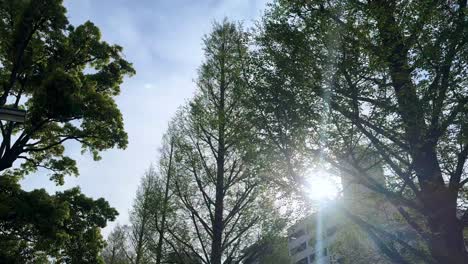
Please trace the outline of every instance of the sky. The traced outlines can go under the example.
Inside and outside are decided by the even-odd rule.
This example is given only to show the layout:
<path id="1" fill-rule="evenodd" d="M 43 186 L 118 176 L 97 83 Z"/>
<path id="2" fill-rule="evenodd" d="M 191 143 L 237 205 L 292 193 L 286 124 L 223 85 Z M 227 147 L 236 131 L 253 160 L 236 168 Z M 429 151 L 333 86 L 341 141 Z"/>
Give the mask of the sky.
<path id="1" fill-rule="evenodd" d="M 193 81 L 196 77 L 197 69 L 203 60 L 202 41 L 203 36 L 209 33 L 214 21 L 220 21 L 225 17 L 235 21 L 242 21 L 247 28 L 253 25 L 255 19 L 260 18 L 268 0 L 64 0 L 68 13 L 68 18 L 73 25 L 78 25 L 90 20 L 98 26 L 105 41 L 123 46 L 125 58 L 134 64 L 137 74 L 125 80 L 121 87 L 122 93 L 115 99 L 124 117 L 125 127 L 129 137 L 128 147 L 124 150 L 112 149 L 102 153 L 102 160 L 94 161 L 89 153 L 81 154 L 80 145 L 73 143 L 66 144 L 66 154 L 75 159 L 81 175 L 77 177 L 66 177 L 64 186 L 57 187 L 48 179 L 47 172 L 43 171 L 27 176 L 21 183 L 26 190 L 45 188 L 51 193 L 57 191 L 79 186 L 84 194 L 94 198 L 103 197 L 120 212 L 118 218 L 102 231 L 106 236 L 116 223 L 127 224 L 129 212 L 141 177 L 151 163 L 156 163 L 158 150 L 161 146 L 161 139 L 166 130 L 168 124 L 178 108 L 191 98 L 196 88 Z"/>

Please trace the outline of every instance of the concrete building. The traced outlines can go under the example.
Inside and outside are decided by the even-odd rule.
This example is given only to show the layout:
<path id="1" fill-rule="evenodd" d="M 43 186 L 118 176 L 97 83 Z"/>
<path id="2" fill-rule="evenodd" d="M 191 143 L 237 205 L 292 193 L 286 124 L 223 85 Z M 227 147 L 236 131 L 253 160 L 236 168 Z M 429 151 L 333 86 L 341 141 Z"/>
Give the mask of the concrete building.
<path id="1" fill-rule="evenodd" d="M 340 227 L 333 217 L 330 216 L 331 211 L 322 210 L 324 211 L 313 214 L 303 219 L 288 229 L 288 250 L 293 264 L 310 264 L 315 263 L 326 264 L 339 263 L 339 257 L 330 250 L 330 245 L 332 245 L 336 238 L 336 234 Z"/>
<path id="2" fill-rule="evenodd" d="M 292 264 L 326 264 L 339 263 L 342 258 L 347 256 L 340 256 L 335 252 L 333 252 L 333 245 L 341 228 L 345 228 L 343 217 L 337 216 L 340 214 L 338 209 L 332 204 L 328 204 L 324 209 L 320 209 L 315 213 L 299 221 L 288 230 L 288 247 L 290 256 L 292 260 Z M 378 194 L 369 189 L 362 184 L 363 181 L 372 181 L 379 184 L 385 185 L 385 180 L 382 167 L 377 164 L 375 157 L 372 157 L 361 160 L 362 167 L 366 169 L 366 173 L 371 179 L 353 177 L 348 173 L 342 173 L 341 178 L 343 193 L 342 199 L 338 202 L 354 213 L 367 218 L 370 216 L 380 218 L 384 215 L 388 215 L 389 210 L 391 215 L 396 211 L 391 205 L 380 198 Z M 345 162 L 344 166 L 348 168 L 348 172 L 351 171 L 357 172 L 354 168 Z"/>

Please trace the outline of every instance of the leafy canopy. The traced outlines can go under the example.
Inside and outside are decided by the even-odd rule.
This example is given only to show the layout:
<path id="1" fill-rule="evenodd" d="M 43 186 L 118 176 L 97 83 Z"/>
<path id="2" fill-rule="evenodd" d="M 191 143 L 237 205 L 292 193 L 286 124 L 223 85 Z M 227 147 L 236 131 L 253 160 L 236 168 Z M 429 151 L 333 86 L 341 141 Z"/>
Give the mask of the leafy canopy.
<path id="1" fill-rule="evenodd" d="M 46 259 L 52 257 L 60 260 L 64 263 L 100 263 L 101 259 L 100 254 L 105 245 L 99 229 L 106 227 L 107 222 L 115 219 L 117 211 L 113 208 L 102 198 L 95 200 L 87 197 L 81 193 L 79 188 L 75 188 L 62 192 L 58 192 L 54 195 L 49 195 L 44 189 L 34 190 L 29 192 L 21 190 L 19 184 L 6 177 L 0 177 L 0 263 L 48 263 Z"/>
<path id="2" fill-rule="evenodd" d="M 100 30 L 90 21 L 76 27 L 70 25 L 66 17 L 66 12 L 61 0 L 8 0 L 0 2 L 0 106 L 27 110 L 26 122 L 22 124 L 2 121 L 0 125 L 3 139 L 0 148 L 0 171 L 12 168 L 14 160 L 21 159 L 24 163 L 5 173 L 21 176 L 34 172 L 39 167 L 49 169 L 52 173 L 52 179 L 59 184 L 63 184 L 63 175 L 79 174 L 74 160 L 64 155 L 64 142 L 70 140 L 78 142 L 84 151 L 90 151 L 95 159 L 99 159 L 99 152 L 114 147 L 125 148 L 127 144 L 127 135 L 124 130 L 122 116 L 114 100 L 120 91 L 120 86 L 124 77 L 135 73 L 133 66 L 122 57 L 122 47 L 102 42 Z"/>

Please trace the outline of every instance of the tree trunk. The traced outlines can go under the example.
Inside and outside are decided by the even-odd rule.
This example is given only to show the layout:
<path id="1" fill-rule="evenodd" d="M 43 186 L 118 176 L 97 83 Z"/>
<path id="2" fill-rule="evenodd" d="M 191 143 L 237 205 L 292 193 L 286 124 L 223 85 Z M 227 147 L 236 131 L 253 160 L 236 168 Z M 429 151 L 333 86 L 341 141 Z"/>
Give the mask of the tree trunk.
<path id="1" fill-rule="evenodd" d="M 395 3 L 391 1 L 373 1 L 372 6 L 381 40 L 382 58 L 387 61 L 398 104 L 398 110 L 403 122 L 407 141 L 409 145 L 409 153 L 412 158 L 415 172 L 421 189 L 419 201 L 422 205 L 425 219 L 429 225 L 430 233 L 429 247 L 433 258 L 440 263 L 468 263 L 468 254 L 464 244 L 463 229 L 461 222 L 457 217 L 457 191 L 449 189 L 445 183 L 440 168 L 436 150 L 437 138 L 431 138 L 425 120 L 423 110 L 412 81 L 410 66 L 408 62 L 408 53 L 410 49 L 394 17 Z"/>
<path id="2" fill-rule="evenodd" d="M 422 189 L 421 194 L 425 211 L 425 217 L 428 223 L 430 231 L 430 238 L 429 245 L 431 256 L 440 263 L 468 263 L 468 253 L 465 247 L 463 232 L 464 227 L 460 219 L 457 218 L 457 195 L 452 192 L 449 188 L 444 185 L 436 185 L 436 189 L 427 187 Z"/>
<path id="3" fill-rule="evenodd" d="M 158 243 L 157 245 L 156 260 L 156 264 L 160 264 L 162 259 L 162 247 L 164 236 L 167 208 L 168 198 L 170 183 L 171 173 L 172 163 L 173 153 L 174 143 L 173 139 L 171 139 L 170 148 L 170 154 L 168 168 L 166 180 L 165 192 L 164 196 L 163 205 L 162 217 L 160 226 Z"/>
<path id="4" fill-rule="evenodd" d="M 116 249 L 115 247 L 112 247 L 112 252 L 110 260 L 110 263 L 108 264 L 114 264 L 115 257 L 115 253 Z"/>
<path id="5" fill-rule="evenodd" d="M 215 210 L 213 228 L 213 237 L 211 250 L 210 263 L 213 264 L 221 264 L 222 256 L 222 237 L 224 229 L 223 217 L 224 205 L 224 176 L 225 150 L 225 88 L 224 59 L 221 63 L 220 90 L 220 97 L 218 111 L 218 142 L 217 157 L 216 161 L 217 165 L 216 184 Z M 224 48 L 224 42 L 223 45 L 223 50 Z"/>
<path id="6" fill-rule="evenodd" d="M 215 202 L 215 213 L 213 227 L 213 236 L 211 252 L 211 264 L 221 264 L 222 252 L 222 236 L 224 228 L 223 221 L 224 199 L 224 152 L 222 156 L 221 153 L 223 152 L 218 152 L 219 157 L 217 163 L 218 168 L 217 169 L 216 199 Z"/>
<path id="7" fill-rule="evenodd" d="M 414 168 L 421 188 L 420 199 L 424 209 L 424 216 L 427 221 L 430 231 L 430 236 L 429 246 L 431 254 L 436 261 L 440 263 L 468 263 L 468 254 L 464 245 L 463 230 L 463 226 L 461 222 L 457 217 L 457 190 L 452 190 L 444 183 L 441 170 L 438 163 L 437 154 L 434 147 L 427 146 L 427 144 L 418 150 L 412 155 L 414 162 Z"/>
<path id="8" fill-rule="evenodd" d="M 142 228 L 139 233 L 139 235 L 137 245 L 136 255 L 135 260 L 135 264 L 140 264 L 141 262 L 143 250 L 143 244 L 144 228 Z"/>
<path id="9" fill-rule="evenodd" d="M 5 153 L 3 157 L 1 157 L 0 162 L 0 172 L 1 172 L 12 167 L 14 162 L 16 159 L 18 155 L 19 154 L 14 153 L 13 154 L 11 150 L 8 150 L 9 153 Z"/>
<path id="10" fill-rule="evenodd" d="M 142 217 L 140 229 L 138 233 L 136 249 L 135 264 L 140 264 L 142 261 L 143 256 L 144 252 L 144 246 L 145 240 L 144 242 L 145 237 L 146 227 L 147 218 L 146 211 L 146 207 L 147 197 L 143 198 L 145 199 L 144 204 L 145 202 L 144 208 L 143 217 Z M 144 195 L 146 196 L 147 194 Z"/>
<path id="11" fill-rule="evenodd" d="M 7 169 L 12 167 L 12 163 L 5 161 L 1 160 L 3 161 L 0 161 L 0 172 Z"/>
<path id="12" fill-rule="evenodd" d="M 439 214 L 429 218 L 429 224 L 431 232 L 430 250 L 433 257 L 435 259 L 440 263 L 464 264 L 468 263 L 468 254 L 465 247 L 463 233 L 463 227 L 458 219 L 450 215 Z"/>

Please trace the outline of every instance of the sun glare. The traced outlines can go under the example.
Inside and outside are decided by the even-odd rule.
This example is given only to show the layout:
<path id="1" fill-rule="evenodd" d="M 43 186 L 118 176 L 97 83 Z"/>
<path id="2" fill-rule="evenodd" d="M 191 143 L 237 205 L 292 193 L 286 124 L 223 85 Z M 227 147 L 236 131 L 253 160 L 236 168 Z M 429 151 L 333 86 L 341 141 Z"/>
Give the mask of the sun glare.
<path id="1" fill-rule="evenodd" d="M 331 200 L 337 197 L 339 192 L 340 181 L 339 178 L 326 172 L 322 170 L 315 170 L 308 174 L 306 181 L 306 185 L 304 186 L 306 194 L 311 200 L 320 201 Z"/>

